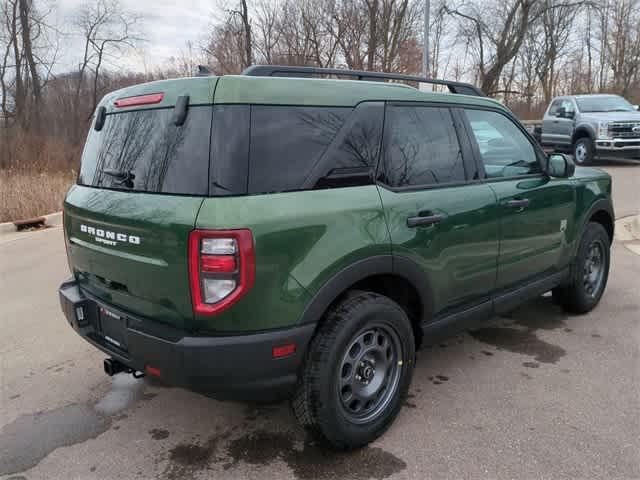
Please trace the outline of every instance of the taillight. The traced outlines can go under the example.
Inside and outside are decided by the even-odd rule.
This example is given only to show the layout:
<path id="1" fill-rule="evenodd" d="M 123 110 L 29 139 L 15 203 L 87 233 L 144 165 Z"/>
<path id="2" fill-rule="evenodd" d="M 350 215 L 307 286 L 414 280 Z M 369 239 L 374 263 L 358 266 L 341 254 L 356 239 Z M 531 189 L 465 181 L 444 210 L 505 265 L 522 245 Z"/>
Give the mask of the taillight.
<path id="1" fill-rule="evenodd" d="M 164 93 L 151 93 L 153 94 L 148 94 L 122 98 L 118 99 L 114 102 L 114 106 L 119 108 L 144 105 L 155 104 L 160 103 L 164 97 Z"/>
<path id="2" fill-rule="evenodd" d="M 194 313 L 210 315 L 219 313 L 231 306 L 250 290 L 253 285 L 255 273 L 255 258 L 253 238 L 251 231 L 246 228 L 236 230 L 193 230 L 189 236 L 189 265 L 190 283 Z"/>

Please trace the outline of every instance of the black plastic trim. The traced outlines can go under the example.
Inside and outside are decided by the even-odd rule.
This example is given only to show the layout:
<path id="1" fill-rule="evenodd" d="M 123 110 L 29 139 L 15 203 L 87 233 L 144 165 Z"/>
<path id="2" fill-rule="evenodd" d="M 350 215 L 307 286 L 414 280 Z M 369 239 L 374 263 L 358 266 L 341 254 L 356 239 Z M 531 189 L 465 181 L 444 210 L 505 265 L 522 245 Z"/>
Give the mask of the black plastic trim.
<path id="1" fill-rule="evenodd" d="M 555 272 L 533 280 L 521 285 L 498 294 L 494 298 L 494 310 L 496 314 L 507 313 L 528 300 L 542 294 L 563 283 L 569 275 L 569 269 L 566 268 L 558 272 Z"/>
<path id="2" fill-rule="evenodd" d="M 389 273 L 393 273 L 393 259 L 391 255 L 383 255 L 379 256 L 371 257 L 356 262 L 337 273 L 322 286 L 307 305 L 298 322 L 299 326 L 318 322 L 324 313 L 337 297 L 357 282 L 373 275 Z"/>
<path id="3" fill-rule="evenodd" d="M 451 336 L 464 331 L 477 325 L 481 321 L 491 318 L 493 314 L 493 302 L 490 300 L 486 300 L 478 304 L 454 311 L 439 317 L 430 322 L 422 324 L 423 338 L 424 345 L 431 345 Z"/>
<path id="4" fill-rule="evenodd" d="M 124 330 L 126 350 L 122 350 L 108 343 L 100 333 L 99 326 L 98 307 L 103 306 L 118 314 L 119 310 L 103 302 L 99 303 L 86 296 L 75 281 L 71 280 L 62 284 L 59 290 L 59 296 L 61 307 L 69 323 L 78 334 L 101 351 L 134 371 L 144 371 L 147 364 L 161 370 L 160 380 L 168 384 L 203 392 L 220 399 L 267 400 L 277 400 L 291 393 L 315 326 L 311 325 L 297 326 L 282 330 L 245 335 L 200 337 L 184 336 L 174 341 L 152 335 L 136 328 L 133 316 L 127 314 Z M 273 359 L 272 347 L 292 343 L 296 345 L 296 352 L 288 357 Z M 88 321 L 83 326 L 77 322 L 77 307 L 82 307 Z"/>
<path id="5" fill-rule="evenodd" d="M 414 82 L 427 83 L 447 86 L 452 93 L 480 96 L 486 96 L 479 88 L 474 85 L 461 82 L 415 76 L 403 74 L 343 69 L 310 67 L 270 65 L 253 65 L 243 71 L 241 75 L 252 76 L 287 77 L 312 77 L 315 75 L 334 75 L 355 77 L 358 80 L 372 80 L 376 81 L 385 80 L 398 80 Z"/>
<path id="6" fill-rule="evenodd" d="M 179 126 L 183 125 L 186 119 L 188 111 L 189 103 L 189 95 L 178 96 L 174 107 L 173 120 L 174 125 Z"/>
<path id="7" fill-rule="evenodd" d="M 433 344 L 458 333 L 478 326 L 482 321 L 486 321 L 497 315 L 507 312 L 527 301 L 563 283 L 569 274 L 569 268 L 539 277 L 514 288 L 495 293 L 490 299 L 484 300 L 477 304 L 464 306 L 438 316 L 432 321 L 428 320 L 422 323 L 423 339 L 424 344 Z"/>
<path id="8" fill-rule="evenodd" d="M 580 232 L 576 237 L 574 252 L 574 257 L 577 252 L 580 239 L 584 233 L 590 218 L 598 212 L 603 211 L 609 215 L 614 231 L 615 229 L 615 216 L 613 206 L 610 200 L 601 197 L 600 199 L 596 200 L 586 212 L 581 220 L 580 228 L 576 231 Z"/>
<path id="9" fill-rule="evenodd" d="M 317 323 L 328 308 L 338 297 L 356 283 L 373 275 L 397 275 L 404 278 L 412 284 L 417 291 L 420 298 L 423 313 L 430 315 L 433 302 L 428 280 L 424 272 L 414 261 L 402 256 L 388 255 L 380 255 L 358 261 L 336 274 L 324 284 L 314 296 L 305 309 L 298 322 L 299 325 L 313 324 Z"/>
<path id="10" fill-rule="evenodd" d="M 94 129 L 97 131 L 101 131 L 104 125 L 106 119 L 107 111 L 106 113 L 106 108 L 104 106 L 100 106 L 97 110 L 96 115 L 96 117 L 94 125 Z"/>

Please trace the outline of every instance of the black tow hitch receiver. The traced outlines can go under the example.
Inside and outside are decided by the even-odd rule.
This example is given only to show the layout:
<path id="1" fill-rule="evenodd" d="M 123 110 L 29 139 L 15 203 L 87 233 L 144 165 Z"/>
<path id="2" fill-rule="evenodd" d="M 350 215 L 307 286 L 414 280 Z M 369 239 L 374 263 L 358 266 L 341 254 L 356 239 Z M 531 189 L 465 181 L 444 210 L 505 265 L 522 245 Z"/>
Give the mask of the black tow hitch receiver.
<path id="1" fill-rule="evenodd" d="M 122 372 L 126 372 L 129 368 L 116 360 L 111 358 L 106 358 L 103 363 L 104 367 L 104 371 L 107 375 L 112 376 Z"/>
<path id="2" fill-rule="evenodd" d="M 104 371 L 107 375 L 112 376 L 123 372 L 128 373 L 133 375 L 133 377 L 138 379 L 144 377 L 145 375 L 144 373 L 135 370 L 123 364 L 117 360 L 112 358 L 106 358 L 103 363 Z"/>

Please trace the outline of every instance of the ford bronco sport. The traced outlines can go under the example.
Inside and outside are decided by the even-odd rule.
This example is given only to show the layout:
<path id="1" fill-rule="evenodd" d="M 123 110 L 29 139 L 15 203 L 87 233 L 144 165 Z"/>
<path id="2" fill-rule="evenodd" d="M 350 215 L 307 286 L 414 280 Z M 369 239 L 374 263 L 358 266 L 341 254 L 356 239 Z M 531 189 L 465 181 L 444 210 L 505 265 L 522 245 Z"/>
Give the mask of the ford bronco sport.
<path id="1" fill-rule="evenodd" d="M 562 154 L 547 157 L 511 113 L 470 85 L 441 81 L 452 93 L 422 92 L 410 86 L 378 80 L 417 80 L 407 76 L 306 68 L 257 66 L 238 76 L 200 77 L 153 82 L 115 91 L 103 98 L 92 120 L 77 181 L 64 201 L 64 229 L 71 279 L 60 286 L 59 295 L 67 320 L 80 335 L 107 355 L 104 371 L 150 375 L 168 383 L 225 398 L 269 399 L 289 395 L 297 419 L 320 439 L 338 449 L 361 447 L 382 434 L 398 415 L 411 380 L 417 347 L 477 324 L 550 290 L 567 311 L 585 313 L 597 306 L 607 282 L 613 226 L 610 176 L 594 168 L 577 168 Z"/>

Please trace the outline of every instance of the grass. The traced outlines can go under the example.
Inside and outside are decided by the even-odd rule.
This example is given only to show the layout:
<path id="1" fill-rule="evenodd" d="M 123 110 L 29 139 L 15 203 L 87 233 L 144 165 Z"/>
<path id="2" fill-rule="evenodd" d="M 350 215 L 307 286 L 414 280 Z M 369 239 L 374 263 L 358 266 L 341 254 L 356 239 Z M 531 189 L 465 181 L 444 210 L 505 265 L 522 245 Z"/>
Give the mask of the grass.
<path id="1" fill-rule="evenodd" d="M 61 210 L 63 199 L 70 186 L 75 182 L 76 173 L 72 171 L 64 172 L 30 172 L 11 170 L 0 170 L 0 223 L 36 217 Z"/>

